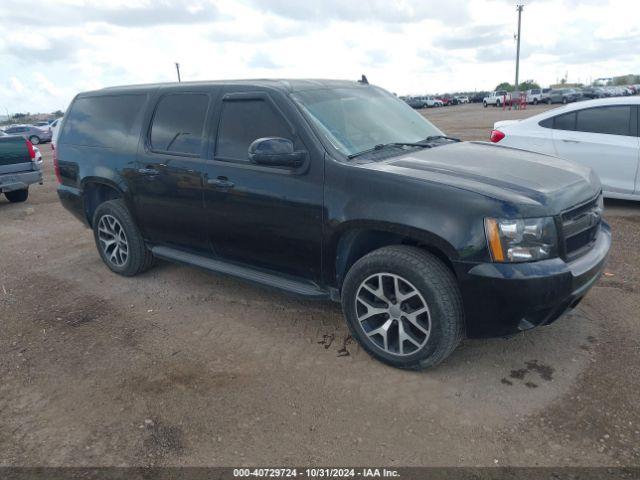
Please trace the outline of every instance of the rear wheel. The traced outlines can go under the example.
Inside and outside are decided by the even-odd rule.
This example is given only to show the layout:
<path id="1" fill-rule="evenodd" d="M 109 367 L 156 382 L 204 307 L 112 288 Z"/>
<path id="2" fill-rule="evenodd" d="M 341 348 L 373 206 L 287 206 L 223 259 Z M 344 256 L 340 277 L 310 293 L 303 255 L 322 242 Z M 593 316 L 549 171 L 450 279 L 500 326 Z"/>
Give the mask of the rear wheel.
<path id="1" fill-rule="evenodd" d="M 501 102 L 502 101 L 498 100 L 496 102 L 496 107 L 500 107 L 501 106 Z"/>
<path id="2" fill-rule="evenodd" d="M 549 98 L 547 101 L 547 104 L 550 105 L 552 104 L 552 99 Z"/>
<path id="3" fill-rule="evenodd" d="M 406 246 L 395 246 L 382 248 L 367 255 L 354 264 L 346 276 L 342 292 L 343 311 L 352 335 L 371 356 L 394 367 L 409 369 L 422 369 L 437 365 L 453 352 L 463 337 L 463 312 L 461 299 L 457 283 L 451 271 L 436 257 L 418 248 Z"/>
<path id="4" fill-rule="evenodd" d="M 29 192 L 27 187 L 27 189 L 16 190 L 4 193 L 9 202 L 13 203 L 17 203 L 26 201 L 28 197 Z"/>
<path id="5" fill-rule="evenodd" d="M 37 145 L 41 143 L 41 141 L 39 137 L 34 135 L 29 137 L 29 140 L 33 145 Z"/>
<path id="6" fill-rule="evenodd" d="M 536 98 L 534 98 L 533 103 L 535 105 L 539 104 L 538 103 L 538 99 Z"/>
<path id="7" fill-rule="evenodd" d="M 96 210 L 93 220 L 94 239 L 102 260 L 113 272 L 126 276 L 133 276 L 149 269 L 153 263 L 153 256 L 145 244 L 141 234 L 122 199 L 115 199 L 100 204 Z"/>
<path id="8" fill-rule="evenodd" d="M 562 99 L 562 103 L 565 104 L 569 103 L 568 102 L 568 100 L 566 97 Z"/>

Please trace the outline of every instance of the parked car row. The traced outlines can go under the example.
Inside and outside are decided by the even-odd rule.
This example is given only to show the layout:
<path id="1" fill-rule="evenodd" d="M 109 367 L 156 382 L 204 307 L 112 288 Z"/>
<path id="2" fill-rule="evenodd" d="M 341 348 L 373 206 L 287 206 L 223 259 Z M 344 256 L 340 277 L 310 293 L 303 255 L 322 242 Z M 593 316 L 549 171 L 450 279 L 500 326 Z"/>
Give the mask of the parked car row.
<path id="1" fill-rule="evenodd" d="M 530 89 L 525 92 L 528 103 L 532 104 L 545 103 L 549 104 L 558 103 L 565 104 L 583 100 L 635 95 L 640 93 L 640 85 L 630 85 L 628 86 L 609 86 L 605 87 L 591 86 L 576 88 L 567 88 L 553 89 L 549 88 L 539 89 Z"/>
<path id="2" fill-rule="evenodd" d="M 566 104 L 583 100 L 603 98 L 635 95 L 640 93 L 640 85 L 630 85 L 628 86 L 614 86 L 604 87 L 592 86 L 577 88 L 542 88 L 530 89 L 520 93 L 525 96 L 527 103 L 537 105 L 538 103 L 557 104 Z M 499 106 L 506 104 L 510 104 L 512 100 L 512 93 L 502 90 L 488 93 L 481 100 L 485 108 L 490 105 Z M 471 102 L 477 102 L 476 96 L 474 96 Z M 514 95 L 513 102 L 518 99 Z"/>
<path id="3" fill-rule="evenodd" d="M 403 96 L 398 98 L 404 101 L 410 106 L 415 109 L 430 108 L 462 104 L 470 103 L 469 97 L 464 95 L 452 95 L 447 94 L 439 96 Z"/>
<path id="4" fill-rule="evenodd" d="M 27 124 L 14 124 L 3 128 L 2 131 L 8 135 L 15 135 L 20 136 L 30 141 L 34 145 L 51 141 L 52 137 L 52 129 L 50 125 L 43 126 Z"/>

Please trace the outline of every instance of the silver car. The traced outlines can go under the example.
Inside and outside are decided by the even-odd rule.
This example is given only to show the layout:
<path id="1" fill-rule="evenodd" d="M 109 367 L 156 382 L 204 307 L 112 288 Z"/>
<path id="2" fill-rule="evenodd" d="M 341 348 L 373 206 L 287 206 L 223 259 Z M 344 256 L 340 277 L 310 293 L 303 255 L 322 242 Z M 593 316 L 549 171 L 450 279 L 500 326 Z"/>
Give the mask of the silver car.
<path id="1" fill-rule="evenodd" d="M 13 125 L 6 128 L 5 133 L 12 135 L 18 135 L 30 141 L 35 145 L 45 142 L 51 141 L 52 135 L 50 129 L 37 127 L 32 125 Z"/>

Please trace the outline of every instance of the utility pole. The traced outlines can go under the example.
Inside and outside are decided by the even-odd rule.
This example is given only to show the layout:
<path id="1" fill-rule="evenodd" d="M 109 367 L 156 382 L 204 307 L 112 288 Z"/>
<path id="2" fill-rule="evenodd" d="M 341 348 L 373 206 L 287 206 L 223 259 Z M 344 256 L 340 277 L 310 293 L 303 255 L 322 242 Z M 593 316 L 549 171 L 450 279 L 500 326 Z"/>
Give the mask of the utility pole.
<path id="1" fill-rule="evenodd" d="M 180 72 L 180 68 L 179 63 L 176 62 L 175 64 L 178 78 L 178 82 L 181 82 Z"/>
<path id="2" fill-rule="evenodd" d="M 521 3 L 517 5 L 518 16 L 518 20 L 517 43 L 516 63 L 515 84 L 515 92 L 519 97 L 519 65 L 520 51 L 521 29 L 521 17 L 524 6 L 525 5 Z"/>

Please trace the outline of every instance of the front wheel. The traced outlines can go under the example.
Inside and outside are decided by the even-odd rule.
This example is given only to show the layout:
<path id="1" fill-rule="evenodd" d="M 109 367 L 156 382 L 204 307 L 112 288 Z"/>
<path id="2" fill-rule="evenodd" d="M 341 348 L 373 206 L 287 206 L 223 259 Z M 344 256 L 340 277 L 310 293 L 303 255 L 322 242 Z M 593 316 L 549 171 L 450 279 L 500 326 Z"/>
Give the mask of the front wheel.
<path id="1" fill-rule="evenodd" d="M 539 104 L 538 103 L 538 99 L 536 98 L 534 98 L 533 103 L 535 105 Z"/>
<path id="2" fill-rule="evenodd" d="M 562 101 L 563 104 L 567 104 L 568 103 L 568 99 L 567 98 L 563 98 Z"/>
<path id="3" fill-rule="evenodd" d="M 41 143 L 41 141 L 39 137 L 34 135 L 29 137 L 29 140 L 33 145 L 37 145 Z"/>
<path id="4" fill-rule="evenodd" d="M 123 200 L 117 199 L 99 204 L 92 221 L 95 242 L 100 255 L 105 264 L 114 272 L 124 276 L 133 276 L 149 269 L 153 263 L 153 256 L 145 244 L 141 234 Z"/>
<path id="5" fill-rule="evenodd" d="M 354 264 L 346 276 L 342 291 L 343 312 L 352 335 L 371 356 L 394 367 L 409 369 L 422 369 L 437 365 L 453 352 L 463 337 L 463 311 L 461 297 L 455 278 L 450 270 L 436 257 L 416 247 L 404 246 L 393 246 L 379 249 L 363 257 Z"/>
<path id="6" fill-rule="evenodd" d="M 487 108 L 488 105 L 486 101 L 484 101 L 483 104 L 484 108 Z"/>
<path id="7" fill-rule="evenodd" d="M 16 190 L 4 193 L 9 202 L 13 203 L 17 203 L 26 201 L 28 197 L 29 192 L 27 187 L 27 189 Z"/>

